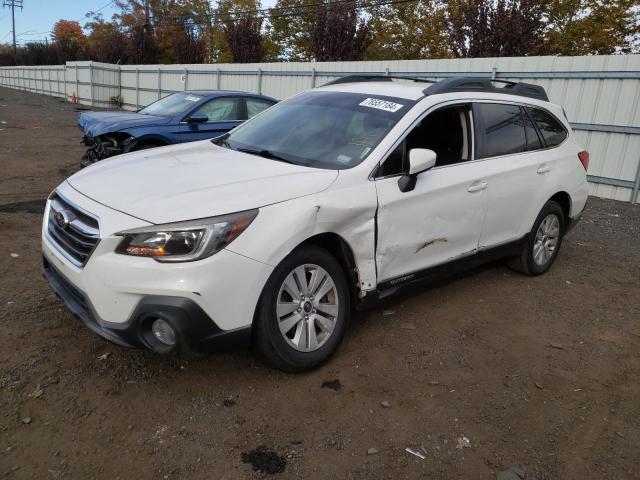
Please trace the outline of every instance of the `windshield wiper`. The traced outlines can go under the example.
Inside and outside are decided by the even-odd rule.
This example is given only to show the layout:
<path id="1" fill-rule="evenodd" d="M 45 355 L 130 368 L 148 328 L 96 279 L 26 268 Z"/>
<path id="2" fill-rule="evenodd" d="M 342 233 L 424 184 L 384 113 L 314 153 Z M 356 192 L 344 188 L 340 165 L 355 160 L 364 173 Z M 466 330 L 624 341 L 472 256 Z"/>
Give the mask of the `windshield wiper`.
<path id="1" fill-rule="evenodd" d="M 235 149 L 241 152 L 260 156 L 266 158 L 284 162 L 289 163 L 295 163 L 283 157 L 276 154 L 269 150 L 263 149 L 256 149 L 240 148 Z"/>

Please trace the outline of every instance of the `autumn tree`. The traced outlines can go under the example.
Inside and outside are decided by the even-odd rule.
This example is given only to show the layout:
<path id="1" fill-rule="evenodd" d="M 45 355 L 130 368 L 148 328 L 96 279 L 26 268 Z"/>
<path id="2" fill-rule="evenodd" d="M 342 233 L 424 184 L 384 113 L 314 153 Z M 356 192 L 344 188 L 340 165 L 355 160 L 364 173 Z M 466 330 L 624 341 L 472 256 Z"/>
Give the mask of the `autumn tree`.
<path id="1" fill-rule="evenodd" d="M 447 15 L 446 4 L 440 0 L 418 0 L 414 2 L 404 2 L 373 6 L 367 12 L 371 18 L 370 24 L 372 35 L 372 41 L 366 53 L 366 59 L 377 60 L 441 58 L 451 57 L 453 54 L 447 29 Z"/>
<path id="2" fill-rule="evenodd" d="M 86 37 L 80 24 L 76 21 L 71 21 L 62 19 L 55 23 L 52 29 L 52 38 L 55 45 L 59 52 L 59 57 L 65 60 L 79 60 L 83 58 L 84 49 L 86 44 Z"/>
<path id="3" fill-rule="evenodd" d="M 471 58 L 488 57 L 516 56 L 536 54 L 540 47 L 543 37 L 544 25 L 542 21 L 543 3 L 539 0 L 499 0 L 495 1 L 475 0 L 449 0 L 447 7 L 448 32 L 450 39 L 452 52 L 457 57 L 467 57 Z"/>
<path id="4" fill-rule="evenodd" d="M 318 61 L 348 61 L 361 60 L 371 41 L 371 33 L 368 21 L 362 17 L 354 2 L 345 3 L 329 2 L 317 8 L 310 34 L 310 44 L 314 59 Z"/>
<path id="5" fill-rule="evenodd" d="M 542 54 L 571 55 L 607 54 L 620 53 L 633 53 L 638 51 L 637 43 L 640 32 L 640 7 L 637 0 L 552 0 L 548 3 L 547 12 L 548 18 L 544 46 L 542 50 Z"/>
<path id="6" fill-rule="evenodd" d="M 128 44 L 129 39 L 116 23 L 110 22 L 105 22 L 102 17 L 96 16 L 84 26 L 91 32 L 87 35 L 86 46 L 86 54 L 89 60 L 116 64 L 127 63 L 129 59 L 128 54 L 129 49 Z"/>
<path id="7" fill-rule="evenodd" d="M 276 47 L 280 60 L 289 61 L 308 61 L 313 59 L 310 34 L 316 18 L 316 9 L 318 0 L 278 0 L 275 7 L 271 9 L 269 14 L 270 32 L 270 38 Z"/>
<path id="8" fill-rule="evenodd" d="M 247 14 L 231 18 L 224 20 L 223 29 L 224 34 L 231 56 L 231 60 L 235 63 L 255 63 L 263 61 L 265 54 L 262 42 L 262 19 L 253 14 Z"/>
<path id="9" fill-rule="evenodd" d="M 138 64 L 150 64 L 157 63 L 158 51 L 153 33 L 153 28 L 152 23 L 147 21 L 145 14 L 144 4 L 138 0 L 118 0 L 114 3 L 120 11 L 113 15 L 113 20 L 119 24 L 128 37 L 127 48 L 127 55 L 131 63 Z"/>
<path id="10" fill-rule="evenodd" d="M 214 15 L 214 60 L 221 63 L 230 62 L 244 63 L 251 62 L 274 61 L 277 57 L 277 47 L 272 40 L 269 31 L 269 27 L 265 21 L 265 15 L 259 0 L 219 0 Z"/>

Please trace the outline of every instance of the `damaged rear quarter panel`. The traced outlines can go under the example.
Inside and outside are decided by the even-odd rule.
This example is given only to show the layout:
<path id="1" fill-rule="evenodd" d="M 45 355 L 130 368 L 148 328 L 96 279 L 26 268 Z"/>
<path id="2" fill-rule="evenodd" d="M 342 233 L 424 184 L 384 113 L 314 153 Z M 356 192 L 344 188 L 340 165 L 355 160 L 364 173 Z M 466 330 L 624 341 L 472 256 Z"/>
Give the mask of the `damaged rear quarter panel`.
<path id="1" fill-rule="evenodd" d="M 334 233 L 341 237 L 350 247 L 354 256 L 359 280 L 359 287 L 361 291 L 376 289 L 375 242 L 375 218 L 377 203 L 375 185 L 370 181 L 350 182 L 337 181 L 333 186 L 323 192 L 260 208 L 260 212 L 249 229 L 229 246 L 229 250 L 268 264 L 275 267 L 290 253 L 305 240 L 322 233 Z M 251 235 L 252 231 L 260 232 L 260 236 Z M 263 245 L 271 245 L 266 250 Z"/>

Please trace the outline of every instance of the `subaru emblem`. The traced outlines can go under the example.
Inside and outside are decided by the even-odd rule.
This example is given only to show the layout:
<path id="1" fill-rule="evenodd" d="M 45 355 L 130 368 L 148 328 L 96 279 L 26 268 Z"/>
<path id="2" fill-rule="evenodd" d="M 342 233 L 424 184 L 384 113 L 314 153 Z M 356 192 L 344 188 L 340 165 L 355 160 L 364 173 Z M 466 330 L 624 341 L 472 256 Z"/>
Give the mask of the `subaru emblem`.
<path id="1" fill-rule="evenodd" d="M 61 229 L 65 229 L 68 227 L 71 220 L 69 214 L 70 213 L 65 210 L 60 210 L 62 211 L 56 211 L 53 216 L 54 219 L 56 223 Z"/>

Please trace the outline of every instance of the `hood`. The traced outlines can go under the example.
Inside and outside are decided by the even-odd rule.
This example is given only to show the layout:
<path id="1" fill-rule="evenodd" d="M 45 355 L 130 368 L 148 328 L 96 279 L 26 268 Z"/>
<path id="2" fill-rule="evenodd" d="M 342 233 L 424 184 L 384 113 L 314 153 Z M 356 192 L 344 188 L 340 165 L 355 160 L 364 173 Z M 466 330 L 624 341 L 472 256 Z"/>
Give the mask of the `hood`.
<path id="1" fill-rule="evenodd" d="M 67 180 L 72 187 L 86 196 L 109 207 L 156 224 L 210 217 L 256 208 L 319 192 L 329 187 L 338 176 L 338 171 L 318 169 L 285 163 L 216 146 L 210 140 L 138 151 L 98 162 L 80 171 Z"/>
<path id="2" fill-rule="evenodd" d="M 84 112 L 79 115 L 78 122 L 79 127 L 86 135 L 94 137 L 107 133 L 115 132 L 121 130 L 134 127 L 142 127 L 165 124 L 171 121 L 171 117 L 149 115 L 129 112 Z"/>

